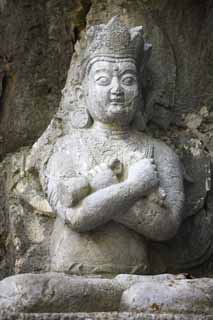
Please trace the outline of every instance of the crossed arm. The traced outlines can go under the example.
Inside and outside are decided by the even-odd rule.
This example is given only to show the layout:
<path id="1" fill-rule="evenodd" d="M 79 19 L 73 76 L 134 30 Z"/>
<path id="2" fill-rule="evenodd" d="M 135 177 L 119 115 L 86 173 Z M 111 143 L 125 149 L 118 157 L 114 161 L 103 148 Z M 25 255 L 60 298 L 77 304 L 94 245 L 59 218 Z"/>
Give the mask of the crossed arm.
<path id="1" fill-rule="evenodd" d="M 158 142 L 155 148 L 155 162 L 157 166 L 159 179 L 159 186 L 152 190 L 133 205 L 124 215 L 119 215 L 114 219 L 141 234 L 147 238 L 157 241 L 165 241 L 175 236 L 182 221 L 182 212 L 184 201 L 184 195 L 182 169 L 179 160 L 176 154 L 167 146 L 164 143 Z"/>
<path id="2" fill-rule="evenodd" d="M 182 177 L 178 159 L 167 146 L 162 159 L 161 153 L 156 154 L 160 181 L 160 188 L 156 173 L 151 159 L 142 159 L 130 168 L 128 178 L 124 181 L 120 182 L 114 180 L 111 185 L 104 184 L 95 190 L 89 183 L 88 179 L 84 178 L 85 182 L 84 194 L 80 200 L 66 205 L 63 202 L 63 196 L 60 196 L 59 185 L 58 179 L 50 179 L 48 186 L 48 194 L 50 203 L 53 208 L 65 221 L 74 231 L 81 232 L 89 231 L 111 220 L 115 220 L 153 240 L 165 240 L 174 236 L 181 222 L 181 213 L 183 201 L 183 194 Z M 77 178 L 72 178 L 72 185 L 78 185 Z"/>
<path id="3" fill-rule="evenodd" d="M 75 204 L 75 199 L 69 203 L 64 201 L 66 192 L 65 190 L 61 192 L 60 188 L 61 184 L 58 179 L 50 178 L 48 185 L 48 193 L 50 204 L 54 209 L 65 221 L 73 229 L 79 232 L 89 231 L 107 222 L 117 215 L 122 215 L 132 207 L 149 189 L 153 187 L 157 180 L 157 174 L 152 167 L 153 165 L 150 159 L 143 159 L 143 161 L 136 164 L 130 171 L 128 179 L 122 182 L 118 182 L 110 168 L 106 168 L 92 179 L 90 186 L 87 177 L 76 178 L 72 178 L 72 184 L 79 189 L 79 195 L 83 190 L 87 190 L 87 195 L 81 197 L 84 198 Z M 148 169 L 153 176 L 151 180 L 149 176 L 140 178 L 140 171 L 142 171 L 141 167 L 150 167 Z M 70 194 L 70 198 L 73 196 L 73 190 Z M 85 187 L 78 188 L 79 184 Z M 139 183 L 135 182 L 137 178 Z"/>

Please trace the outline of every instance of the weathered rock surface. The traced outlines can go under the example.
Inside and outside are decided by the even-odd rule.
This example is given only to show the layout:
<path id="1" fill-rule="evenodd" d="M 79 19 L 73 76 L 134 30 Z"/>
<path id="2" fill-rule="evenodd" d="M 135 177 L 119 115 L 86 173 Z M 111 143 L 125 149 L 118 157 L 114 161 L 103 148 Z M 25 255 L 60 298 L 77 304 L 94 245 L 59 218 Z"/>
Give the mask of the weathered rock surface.
<path id="1" fill-rule="evenodd" d="M 167 268 L 159 261 L 159 270 L 155 270 L 158 274 L 160 270 L 180 271 L 205 272 L 210 274 L 212 269 L 211 257 L 212 247 L 212 214 L 211 165 L 213 158 L 213 136 L 212 89 L 213 83 L 211 55 L 212 49 L 212 28 L 213 6 L 209 1 L 193 1 L 189 0 L 177 3 L 162 0 L 156 1 L 100 1 L 93 0 L 87 19 L 88 25 L 107 21 L 111 17 L 116 14 L 120 14 L 129 25 L 144 25 L 146 38 L 153 46 L 152 54 L 147 68 L 145 72 L 143 85 L 145 105 L 145 113 L 147 121 L 147 130 L 156 137 L 164 140 L 178 152 L 183 162 L 185 173 L 185 189 L 186 195 L 185 220 L 178 234 L 172 242 L 159 245 L 155 243 L 149 244 L 154 248 L 156 253 L 151 257 L 155 260 L 158 255 L 167 257 Z M 194 267 L 201 265 L 205 262 L 204 267 L 194 269 Z"/>
<path id="2" fill-rule="evenodd" d="M 80 30 L 84 29 L 86 18 L 89 25 L 106 21 L 115 14 L 120 14 L 132 25 L 144 25 L 147 37 L 153 45 L 153 52 L 144 84 L 145 88 L 146 111 L 149 119 L 162 128 L 167 129 L 171 124 L 183 127 L 185 123 L 184 118 L 187 113 L 195 114 L 205 106 L 211 113 L 212 97 L 212 60 L 211 56 L 212 48 L 212 19 L 213 11 L 212 4 L 208 0 L 200 1 L 189 0 L 179 3 L 166 2 L 165 0 L 151 1 L 134 1 L 128 0 L 110 1 L 92 1 L 92 7 L 87 17 L 87 13 L 91 5 L 90 0 L 60 2 L 55 0 L 34 2 L 27 0 L 15 3 L 8 1 L 2 0 L 0 10 L 1 19 L 0 26 L 1 49 L 0 56 L 0 61 L 1 141 L 1 154 L 33 142 L 45 128 L 56 110 L 60 99 L 60 91 L 63 87 L 70 58 L 73 52 L 73 45 L 79 35 Z M 201 141 L 208 145 L 208 149 L 212 151 L 212 138 L 209 130 L 212 130 L 212 122 L 209 115 L 199 129 L 204 134 L 199 137 Z M 193 126 L 194 121 L 192 116 L 190 121 L 189 127 Z"/>
<path id="3" fill-rule="evenodd" d="M 153 54 L 144 78 L 144 94 L 147 128 L 154 136 L 163 139 L 178 152 L 184 164 L 186 176 L 185 185 L 187 197 L 185 212 L 185 220 L 178 234 L 169 244 L 166 242 L 159 244 L 150 241 L 151 257 L 159 267 L 152 273 L 167 272 L 190 271 L 198 275 L 213 274 L 212 250 L 213 238 L 213 190 L 211 184 L 212 175 L 211 170 L 213 157 L 212 64 L 212 33 L 213 9 L 210 0 L 175 2 L 161 0 L 157 1 L 135 1 L 131 0 L 107 1 L 93 0 L 90 12 L 86 15 L 90 5 L 89 1 L 43 1 L 20 1 L 16 3 L 0 0 L 0 34 L 1 38 L 0 65 L 0 106 L 1 110 L 0 147 L 0 155 L 31 143 L 37 138 L 46 127 L 57 108 L 60 98 L 60 91 L 63 87 L 70 58 L 73 52 L 73 45 L 84 26 L 87 17 L 88 25 L 108 21 L 111 16 L 119 14 L 133 26 L 144 24 L 146 32 L 146 37 L 153 45 Z M 0 279 L 15 273 L 47 271 L 49 267 L 48 254 L 49 237 L 51 233 L 54 218 L 42 193 L 37 198 L 39 185 L 26 192 L 25 186 L 18 183 L 25 173 L 25 162 L 28 149 L 8 157 L 1 163 L 0 192 L 1 201 L 0 212 Z M 212 280 L 179 280 L 185 282 L 170 281 L 168 286 L 160 282 L 156 290 L 156 284 L 144 283 L 135 285 L 133 294 L 129 288 L 122 299 L 125 310 L 137 309 L 141 313 L 141 303 L 146 307 L 146 312 L 156 311 L 155 315 L 137 313 L 105 314 L 100 315 L 90 314 L 85 315 L 75 314 L 17 315 L 0 314 L 1 319 L 102 319 L 209 319 L 213 319 L 208 313 L 212 313 L 212 303 L 206 288 L 210 286 Z M 51 153 L 50 142 L 62 134 L 60 111 L 49 126 L 49 135 L 42 151 L 41 160 L 45 163 L 46 157 Z M 147 302 L 147 297 L 141 294 L 145 289 L 150 292 L 154 311 Z M 184 305 L 200 315 L 184 315 Z M 17 199 L 16 186 L 23 189 L 23 200 Z M 26 204 L 25 193 L 31 193 L 31 205 Z M 161 302 L 160 311 L 155 299 L 158 290 Z M 176 311 L 182 310 L 182 315 L 175 315 Z M 23 178 L 31 181 L 30 174 Z M 159 311 L 169 314 L 158 315 Z M 187 295 L 182 296 L 183 290 Z M 161 292 L 166 293 L 162 298 Z M 174 304 L 172 296 L 176 299 Z M 33 189 L 37 190 L 36 196 Z M 194 292 L 192 297 L 189 292 Z"/>
<path id="4" fill-rule="evenodd" d="M 1 44 L 0 53 L 0 109 L 1 113 L 0 118 L 0 155 L 16 150 L 18 147 L 32 143 L 42 132 L 46 127 L 52 117 L 58 106 L 62 89 L 66 78 L 67 71 L 74 48 L 74 44 L 79 33 L 85 24 L 85 17 L 90 2 L 86 0 L 84 1 L 59 1 L 55 0 L 45 1 L 35 1 L 25 0 L 14 3 L 10 1 L 0 1 L 0 40 Z"/>
<path id="5" fill-rule="evenodd" d="M 159 244 L 150 241 L 151 252 L 150 259 L 154 259 L 157 267 L 152 273 L 186 271 L 210 274 L 212 269 L 211 259 L 212 249 L 212 198 L 210 164 L 213 155 L 211 96 L 208 89 L 212 81 L 211 72 L 203 72 L 209 64 L 209 54 L 212 44 L 210 35 L 212 8 L 208 1 L 197 2 L 187 1 L 183 4 L 174 4 L 163 1 L 139 2 L 122 0 L 114 2 L 93 1 L 91 9 L 87 17 L 88 25 L 108 20 L 113 14 L 120 14 L 131 25 L 145 24 L 146 38 L 153 43 L 153 53 L 144 78 L 145 103 L 149 129 L 154 136 L 162 138 L 176 149 L 183 161 L 186 173 L 185 189 L 187 195 L 186 199 L 185 220 L 178 234 L 172 242 Z M 40 2 L 30 6 L 30 1 L 21 2 L 14 11 L 11 3 L 5 1 L 1 8 L 1 26 L 8 29 L 9 37 L 2 42 L 8 51 L 14 43 L 13 50 L 15 59 L 11 65 L 22 81 L 16 81 L 15 89 L 10 92 L 10 72 L 6 67 L 6 78 L 8 77 L 8 85 L 3 84 L 1 91 L 3 95 L 1 100 L 3 108 L 1 130 L 7 139 L 1 145 L 6 152 L 35 139 L 45 127 L 57 108 L 61 87 L 66 75 L 67 66 L 78 31 L 84 28 L 86 16 L 90 4 L 86 1 L 60 3 L 56 1 Z M 32 190 L 26 190 L 23 183 L 17 183 L 25 173 L 26 153 L 22 151 L 2 162 L 1 185 L 1 209 L 2 223 L 1 234 L 0 273 L 2 278 L 9 274 L 34 271 L 48 271 L 48 243 L 54 216 L 48 212 L 48 205 L 38 186 L 32 185 Z M 51 145 L 60 135 L 65 134 L 68 123 L 62 127 L 61 120 L 64 116 L 61 109 L 49 127 L 48 134 L 39 141 L 33 155 L 33 161 L 38 161 L 37 156 L 44 164 L 51 153 Z M 13 20 L 15 15 L 25 16 L 25 12 L 30 16 L 22 19 L 27 31 L 38 20 L 39 27 L 26 32 L 26 48 L 20 45 L 15 46 L 20 35 L 19 31 L 13 32 L 17 25 L 4 22 Z M 44 75 L 47 82 L 53 84 L 54 90 L 47 96 L 45 90 L 39 91 L 32 71 L 38 67 L 38 83 Z M 35 100 L 43 97 L 46 102 L 40 101 L 37 108 L 42 109 L 42 122 L 36 121 L 38 113 Z M 196 41 L 190 37 L 190 30 L 199 29 L 202 24 L 202 31 L 196 33 Z M 67 87 L 75 71 L 73 66 L 69 71 Z M 66 105 L 65 112 L 70 111 L 71 107 L 69 99 L 62 102 Z M 23 200 L 18 199 L 16 195 L 16 186 L 23 195 Z M 22 181 L 34 181 L 28 174 Z M 23 64 L 19 61 L 27 62 L 25 56 L 29 56 L 29 63 Z M 42 46 L 42 56 L 36 53 Z M 26 194 L 31 194 L 30 199 L 26 199 Z M 55 60 L 61 60 L 60 64 L 55 64 Z M 54 45 L 59 38 L 57 49 Z M 10 37 L 14 37 L 14 41 L 9 41 Z M 36 34 L 31 38 L 31 31 Z M 197 267 L 205 262 L 204 267 Z M 195 91 L 198 99 L 194 99 Z M 23 138 L 27 131 L 27 139 Z M 76 60 L 73 55 L 73 65 Z M 18 100 L 18 107 L 14 106 Z M 34 18 L 30 19 L 33 12 Z M 40 28 L 44 31 L 41 35 Z M 43 15 L 47 15 L 47 21 Z M 21 97 L 21 101 L 15 97 Z"/>
<path id="6" fill-rule="evenodd" d="M 184 276 L 164 275 L 158 276 L 136 276 L 120 275 L 112 279 L 95 278 L 73 277 L 64 274 L 50 273 L 42 274 L 25 274 L 13 276 L 5 279 L 0 283 L 0 303 L 1 311 L 13 312 L 38 313 L 83 312 L 111 312 L 115 311 L 130 312 L 143 312 L 144 316 L 151 314 L 156 314 L 156 320 L 159 314 L 179 315 L 180 319 L 187 313 L 195 316 L 208 316 L 213 314 L 212 306 L 213 280 L 205 278 L 195 279 L 184 279 Z"/>
<path id="7" fill-rule="evenodd" d="M 172 280 L 167 282 L 163 281 L 161 282 L 149 281 L 142 283 L 137 283 L 124 292 L 122 296 L 120 309 L 126 311 L 137 311 L 151 313 L 154 311 L 161 313 L 185 313 L 189 312 L 195 314 L 213 314 L 212 305 L 212 288 L 210 284 L 212 280 L 206 278 L 204 279 L 182 280 Z"/>
<path id="8" fill-rule="evenodd" d="M 83 311 L 87 312 L 102 311 L 118 311 L 122 290 L 121 286 L 112 280 L 75 277 L 71 277 L 64 274 L 50 273 L 44 274 L 23 274 L 7 278 L 2 281 L 0 285 L 0 302 L 1 310 L 16 312 L 25 312 L 29 313 L 36 312 L 40 313 L 43 312 L 57 313 L 64 312 L 79 312 Z"/>
<path id="9" fill-rule="evenodd" d="M 36 313 L 31 314 L 21 313 L 6 313 L 2 312 L 4 313 L 0 313 L 0 319 L 3 320 L 86 320 L 84 319 L 91 320 L 212 320 L 213 316 L 201 315 L 193 315 L 188 314 L 182 315 L 160 314 L 148 314 L 144 315 L 144 313 L 137 313 L 131 312 L 133 313 L 123 312 L 115 312 L 85 313 L 59 313 L 55 314 L 51 313 L 40 314 Z"/>
<path id="10" fill-rule="evenodd" d="M 1 194 L 2 200 L 0 204 L 1 227 L 0 230 L 0 246 L 1 250 L 0 261 L 0 277 L 1 279 L 11 274 L 18 273 L 31 272 L 48 271 L 48 255 L 49 240 L 54 220 L 54 215 L 48 209 L 43 194 L 41 195 L 40 185 L 35 185 L 34 179 L 30 175 L 26 175 L 25 168 L 26 157 L 29 152 L 29 148 L 23 148 L 21 152 L 13 154 L 12 156 L 7 156 L 1 164 L 1 173 L 0 175 L 2 192 Z M 30 195 L 30 200 L 28 202 L 20 197 L 20 194 Z M 17 196 L 17 186 L 19 191 L 19 196 Z"/>

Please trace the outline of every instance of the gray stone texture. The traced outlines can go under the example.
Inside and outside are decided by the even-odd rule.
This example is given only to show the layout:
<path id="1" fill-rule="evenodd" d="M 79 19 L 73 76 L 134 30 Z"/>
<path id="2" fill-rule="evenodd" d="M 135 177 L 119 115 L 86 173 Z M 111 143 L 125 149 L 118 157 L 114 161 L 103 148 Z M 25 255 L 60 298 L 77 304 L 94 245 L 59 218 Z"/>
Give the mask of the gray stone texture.
<path id="1" fill-rule="evenodd" d="M 186 314 L 182 315 L 166 314 L 147 314 L 136 312 L 138 313 L 132 312 L 133 313 L 127 312 L 116 312 L 84 313 L 56 313 L 58 314 L 48 313 L 42 314 L 34 313 L 29 314 L 23 313 L 6 313 L 2 312 L 0 315 L 0 320 L 212 320 L 213 316 L 201 315 L 194 315 Z"/>
<path id="2" fill-rule="evenodd" d="M 213 270 L 212 249 L 213 236 L 212 232 L 213 192 L 211 186 L 212 173 L 210 172 L 213 157 L 212 60 L 212 33 L 213 9 L 210 1 L 194 1 L 190 0 L 177 2 L 160 0 L 156 1 L 94 1 L 88 15 L 89 3 L 46 1 L 39 2 L 21 1 L 16 5 L 9 1 L 0 1 L 0 31 L 1 41 L 0 66 L 1 142 L 0 151 L 1 155 L 33 142 L 46 127 L 57 108 L 74 44 L 87 19 L 87 24 L 106 22 L 115 14 L 121 14 L 124 20 L 132 26 L 145 25 L 146 39 L 153 44 L 153 53 L 143 80 L 146 128 L 155 138 L 163 140 L 174 149 L 181 159 L 184 166 L 186 200 L 185 207 L 185 220 L 173 241 L 160 243 L 151 240 L 148 245 L 150 254 L 149 259 L 151 265 L 156 266 L 152 273 L 184 271 L 199 275 L 212 275 Z M 9 156 L 1 163 L 0 186 L 1 190 L 0 227 L 0 278 L 13 274 L 27 272 L 44 272 L 49 269 L 48 248 L 54 221 L 54 215 L 49 206 L 39 184 L 35 182 L 35 171 L 26 173 L 28 149 L 23 149 L 18 153 Z M 48 134 L 40 138 L 31 160 L 42 166 L 52 153 L 52 146 L 57 138 L 67 132 L 68 122 L 62 125 L 63 111 L 62 106 L 48 128 Z M 15 319 L 68 319 L 88 317 L 92 319 L 106 317 L 106 319 L 144 319 L 144 315 L 122 314 L 90 315 L 14 315 Z M 212 319 L 210 315 L 176 315 L 173 309 L 173 315 L 146 315 L 146 319 Z M 77 57 L 73 56 L 73 63 L 69 73 L 68 82 L 75 73 L 74 66 Z M 63 102 L 69 110 L 71 104 L 68 96 Z M 1 314 L 2 319 L 13 319 L 11 315 Z M 159 285 L 159 290 L 167 291 L 164 286 Z M 136 287 L 139 291 L 147 284 Z M 73 116 L 74 126 L 78 118 Z M 5 29 L 10 36 L 5 37 Z M 82 118 L 84 123 L 89 119 Z M 21 35 L 23 29 L 26 36 Z"/>
<path id="3" fill-rule="evenodd" d="M 211 259 L 200 268 L 194 268 L 210 258 L 211 254 L 212 240 L 212 193 L 210 189 L 211 177 L 210 169 L 213 155 L 212 134 L 213 127 L 212 122 L 213 117 L 212 108 L 212 88 L 213 82 L 211 53 L 212 49 L 212 19 L 213 11 L 212 4 L 208 1 L 186 1 L 182 2 L 158 1 L 106 1 L 93 1 L 87 20 L 89 25 L 106 21 L 115 14 L 121 14 L 127 23 L 133 26 L 143 24 L 146 38 L 153 45 L 152 54 L 148 66 L 145 71 L 143 82 L 147 128 L 156 137 L 162 139 L 173 147 L 181 158 L 185 169 L 186 214 L 188 215 L 177 236 L 168 244 L 156 245 L 156 243 L 149 243 L 156 253 L 151 257 L 158 260 L 159 270 L 182 271 L 190 271 L 202 274 L 204 272 L 211 274 L 212 265 Z M 169 267 L 164 267 L 157 258 L 159 252 L 165 253 Z"/>
<path id="4" fill-rule="evenodd" d="M 29 174 L 23 180 L 26 156 L 29 152 L 29 148 L 22 148 L 21 152 L 15 153 L 11 156 L 7 156 L 1 164 L 1 185 L 2 191 L 1 195 L 2 199 L 1 204 L 1 253 L 0 260 L 1 272 L 0 278 L 13 274 L 27 272 L 31 270 L 35 272 L 44 271 L 48 270 L 48 256 L 49 238 L 51 233 L 54 220 L 47 206 L 39 185 L 35 185 L 34 181 Z M 30 203 L 19 197 L 22 192 L 29 195 L 33 205 L 35 202 L 39 205 L 34 210 Z M 17 197 L 16 186 L 19 185 L 19 196 Z"/>
<path id="5" fill-rule="evenodd" d="M 172 280 L 168 282 L 163 281 L 158 283 L 152 282 L 137 283 L 124 292 L 121 299 L 120 309 L 127 311 L 138 311 L 150 313 L 154 311 L 161 313 L 178 313 L 183 314 L 188 312 L 195 314 L 212 314 L 212 289 L 210 289 L 210 282 L 213 281 L 206 278 L 190 280 Z"/>
<path id="6" fill-rule="evenodd" d="M 51 119 L 57 108 L 59 103 L 62 89 L 66 78 L 66 74 L 74 48 L 74 44 L 78 36 L 78 32 L 84 27 L 86 13 L 88 9 L 89 1 L 60 1 L 56 0 L 44 1 L 37 1 L 26 0 L 22 1 L 1 1 L 0 12 L 0 40 L 1 44 L 0 53 L 0 109 L 1 113 L 0 120 L 0 155 L 16 150 L 22 146 L 31 144 L 44 130 Z"/>
<path id="7" fill-rule="evenodd" d="M 212 237 L 212 219 L 213 201 L 212 191 L 208 190 L 210 184 L 208 168 L 213 155 L 212 138 L 212 124 L 211 95 L 207 95 L 208 87 L 205 83 L 211 84 L 211 62 L 208 57 L 212 44 L 210 31 L 212 10 L 211 5 L 206 1 L 194 3 L 190 1 L 178 4 L 162 1 L 143 2 L 138 3 L 130 1 L 109 2 L 94 1 L 87 17 L 88 25 L 108 20 L 112 15 L 120 13 L 130 25 L 144 24 L 147 38 L 153 45 L 152 55 L 144 81 L 147 119 L 151 119 L 148 123 L 148 128 L 155 137 L 163 139 L 178 152 L 184 164 L 187 178 L 185 183 L 186 191 L 187 208 L 185 212 L 189 215 L 175 239 L 170 243 L 158 244 L 150 242 L 149 246 L 153 249 L 150 257 L 158 267 L 154 272 L 177 271 L 191 271 L 201 274 L 210 274 L 212 269 L 211 257 Z M 47 227 L 49 231 L 44 233 L 48 235 L 52 231 L 53 220 L 39 214 L 45 211 L 48 217 L 48 205 L 43 198 L 32 195 L 31 199 L 36 206 L 35 210 L 24 201 L 19 200 L 8 186 L 8 180 L 14 171 L 14 186 L 22 174 L 18 162 L 24 157 L 25 152 L 8 157 L 1 165 L 1 186 L 2 190 L 1 213 L 2 218 L 1 239 L 1 278 L 12 273 L 29 272 L 33 270 L 46 270 L 43 260 L 47 261 L 47 252 L 38 250 L 36 255 L 33 246 L 39 248 L 40 236 L 33 245 L 29 237 L 34 239 L 35 234 L 24 238 L 25 226 L 28 221 L 31 226 L 28 230 L 37 230 L 37 226 L 43 223 L 42 231 Z M 51 12 L 63 10 L 66 17 L 64 21 L 73 27 L 73 23 L 77 26 L 77 30 L 81 30 L 84 26 L 88 4 L 72 2 L 73 6 L 71 11 L 67 10 L 68 4 L 48 1 Z M 9 138 L 9 129 L 13 137 L 8 143 L 18 148 L 16 128 L 25 128 L 26 122 L 23 116 L 29 109 L 31 125 L 27 125 L 29 131 L 39 124 L 34 119 L 34 113 L 38 113 L 32 104 L 31 110 L 28 103 L 24 112 L 18 114 L 14 126 L 8 125 L 8 121 L 2 121 L 1 128 L 10 127 L 4 130 L 4 135 Z M 62 134 L 60 111 L 50 126 L 48 140 L 42 137 L 40 143 L 44 147 L 41 158 L 44 163 L 51 152 L 50 141 L 54 142 L 56 138 Z M 4 1 L 1 6 L 1 15 L 5 18 L 1 20 L 2 28 L 15 28 L 15 23 L 11 24 L 16 13 L 11 7 L 12 3 Z M 182 121 L 175 110 L 178 106 L 177 99 L 182 96 L 175 93 L 187 91 L 187 100 L 181 114 Z M 60 59 L 66 59 L 67 64 L 63 66 L 64 70 L 63 78 L 65 78 L 69 56 L 72 52 L 71 39 L 66 50 L 67 54 L 60 54 Z M 20 4 L 15 8 L 25 19 L 25 10 L 32 11 L 36 18 L 36 14 L 33 5 L 29 6 Z M 158 122 L 165 109 L 169 112 L 165 113 L 174 119 L 168 121 L 169 126 L 165 129 Z M 38 99 L 36 88 L 28 91 L 27 86 L 23 85 L 16 93 L 23 97 L 22 92 L 27 92 L 31 104 L 33 91 Z M 16 101 L 12 95 L 10 99 L 11 107 L 3 108 L 11 120 L 15 119 L 12 107 Z M 189 30 L 202 26 L 197 34 L 197 39 L 192 43 Z M 155 101 L 162 112 L 157 112 L 157 119 L 152 120 Z M 27 85 L 32 72 L 25 72 L 25 76 L 20 76 Z M 201 92 L 200 85 L 203 89 L 203 93 L 199 97 L 199 104 L 194 98 L 193 92 Z M 15 46 L 14 51 L 19 50 L 19 41 L 15 39 L 9 43 Z M 48 36 L 46 31 L 37 35 L 39 41 Z M 3 43 L 9 41 L 10 37 L 17 37 L 21 34 L 17 32 L 8 37 Z M 45 11 L 40 10 L 38 16 L 47 23 L 43 16 Z M 41 126 L 45 127 L 52 115 L 48 113 L 48 118 Z M 57 28 L 62 28 L 61 15 L 58 24 L 54 23 Z M 161 255 L 167 256 L 166 266 L 162 261 Z M 20 259 L 25 254 L 24 264 L 15 261 Z M 44 105 L 42 101 L 42 122 L 44 119 Z M 23 72 L 25 68 L 19 66 L 19 59 L 16 66 Z M 26 20 L 26 30 L 28 23 L 30 29 L 31 19 Z M 174 81 L 175 75 L 184 81 Z M 60 93 L 59 87 L 55 84 L 58 95 L 58 100 Z M 27 45 L 30 49 L 30 39 L 26 39 Z M 57 107 L 56 99 L 53 102 L 55 111 Z M 6 149 L 6 144 L 2 143 L 4 151 L 12 149 Z M 193 268 L 204 262 L 203 267 Z M 64 41 L 64 37 L 60 35 L 60 43 Z M 35 137 L 39 136 L 41 129 L 36 132 Z M 52 77 L 52 81 L 58 81 L 57 77 Z M 37 152 L 35 149 L 34 160 L 36 161 Z M 20 145 L 27 143 L 23 138 Z M 39 213 L 35 215 L 29 215 L 29 212 Z M 180 33 L 185 37 L 180 41 Z M 55 64 L 51 65 L 51 70 L 55 69 Z M 26 254 L 27 249 L 34 254 Z M 167 123 L 164 114 L 163 123 Z M 20 129 L 23 135 L 26 129 Z M 209 73 L 204 71 L 209 66 Z M 187 78 L 188 86 L 184 86 Z M 174 103 L 173 95 L 177 98 Z M 202 67 L 195 61 L 202 63 Z M 33 81 L 32 88 L 36 87 Z M 21 250 L 13 248 L 26 248 Z M 192 50 L 194 55 L 189 55 Z M 190 65 L 190 70 L 185 70 Z M 40 189 L 39 184 L 35 189 Z M 199 77 L 199 81 L 193 80 Z M 17 247 L 14 243 L 20 243 Z M 30 218 L 26 221 L 28 214 Z M 38 253 L 43 252 L 44 256 Z"/>
<path id="8" fill-rule="evenodd" d="M 85 40 L 79 43 L 72 61 L 59 110 L 46 131 L 34 145 L 26 163 L 28 167 L 27 176 L 31 171 L 32 177 L 37 171 L 44 194 L 57 217 L 51 238 L 50 253 L 51 263 L 49 268 L 53 271 L 82 275 L 89 274 L 108 274 L 131 273 L 143 274 L 157 272 L 158 261 L 148 262 L 149 248 L 149 241 L 168 241 L 176 235 L 185 214 L 183 210 L 184 197 L 183 182 L 183 170 L 177 155 L 166 144 L 139 131 L 134 119 L 141 116 L 141 71 L 148 60 L 147 55 L 150 55 L 150 45 L 144 42 L 141 27 L 129 29 L 115 16 L 108 24 L 91 28 L 86 33 L 86 50 L 84 49 Z M 91 126 L 82 127 L 81 122 L 83 113 L 92 119 Z M 72 118 L 77 112 L 78 117 L 73 128 Z M 15 189 L 20 189 L 20 181 Z M 31 182 L 29 189 L 34 187 Z M 25 201 L 28 192 L 26 188 Z M 134 46 L 135 50 L 128 50 Z M 77 121 L 80 125 L 76 126 Z"/>
<path id="9" fill-rule="evenodd" d="M 148 113 L 153 113 L 154 118 L 158 125 L 162 124 L 163 128 L 167 129 L 169 123 L 178 124 L 183 121 L 184 113 L 199 111 L 202 106 L 206 104 L 209 108 L 212 103 L 212 72 L 210 71 L 212 67 L 211 55 L 212 47 L 212 37 L 211 33 L 212 27 L 212 4 L 208 1 L 193 1 L 189 0 L 177 3 L 162 0 L 158 1 L 130 1 L 120 0 L 115 2 L 110 0 L 106 1 L 94 1 L 87 20 L 89 24 L 104 22 L 108 21 L 110 17 L 120 13 L 131 25 L 143 25 L 148 39 L 153 45 L 153 50 L 151 59 L 149 64 L 148 79 L 146 84 L 147 88 L 146 107 Z"/>
<path id="10" fill-rule="evenodd" d="M 183 319 L 188 319 L 187 315 L 193 314 L 194 317 L 200 319 L 205 315 L 207 319 L 212 315 L 212 300 L 213 280 L 208 278 L 196 279 L 187 279 L 183 276 L 166 275 L 150 276 L 120 275 L 112 279 L 106 279 L 102 278 L 70 276 L 62 273 L 45 273 L 41 274 L 25 274 L 13 276 L 2 280 L 0 284 L 0 302 L 1 312 L 20 313 L 43 313 L 94 312 L 111 312 L 115 311 L 126 312 L 142 312 L 145 318 L 151 314 L 153 315 L 153 319 L 158 319 L 159 314 L 164 315 L 173 315 L 174 319 Z"/>

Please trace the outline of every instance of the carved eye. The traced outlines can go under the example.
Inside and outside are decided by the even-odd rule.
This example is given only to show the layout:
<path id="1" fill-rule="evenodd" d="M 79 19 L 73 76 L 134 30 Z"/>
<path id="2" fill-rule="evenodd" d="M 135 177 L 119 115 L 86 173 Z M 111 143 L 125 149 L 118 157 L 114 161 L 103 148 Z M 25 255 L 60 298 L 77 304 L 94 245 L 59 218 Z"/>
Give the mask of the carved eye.
<path id="1" fill-rule="evenodd" d="M 122 78 L 122 82 L 123 84 L 128 86 L 132 85 L 136 83 L 136 78 L 133 76 L 125 76 L 127 77 Z"/>
<path id="2" fill-rule="evenodd" d="M 109 77 L 105 76 L 101 76 L 95 79 L 95 80 L 98 85 L 100 85 L 105 86 L 110 84 L 110 82 L 111 82 Z"/>

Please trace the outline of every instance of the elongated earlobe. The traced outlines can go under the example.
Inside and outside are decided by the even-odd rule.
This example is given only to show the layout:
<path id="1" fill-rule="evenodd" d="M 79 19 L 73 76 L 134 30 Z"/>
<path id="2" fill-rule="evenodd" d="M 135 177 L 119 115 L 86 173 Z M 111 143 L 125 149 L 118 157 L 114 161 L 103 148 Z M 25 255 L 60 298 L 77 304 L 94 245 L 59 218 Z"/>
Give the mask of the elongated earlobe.
<path id="1" fill-rule="evenodd" d="M 76 93 L 76 99 L 79 106 L 77 110 L 72 111 L 70 115 L 71 118 L 70 119 L 72 127 L 76 129 L 80 129 L 89 128 L 92 124 L 92 118 L 86 106 L 85 95 L 82 86 L 76 86 L 75 95 Z"/>
<path id="2" fill-rule="evenodd" d="M 72 112 L 71 113 L 71 123 L 72 127 L 76 129 L 80 129 L 89 128 L 92 124 L 92 118 L 88 110 L 84 108 L 80 108 Z"/>

